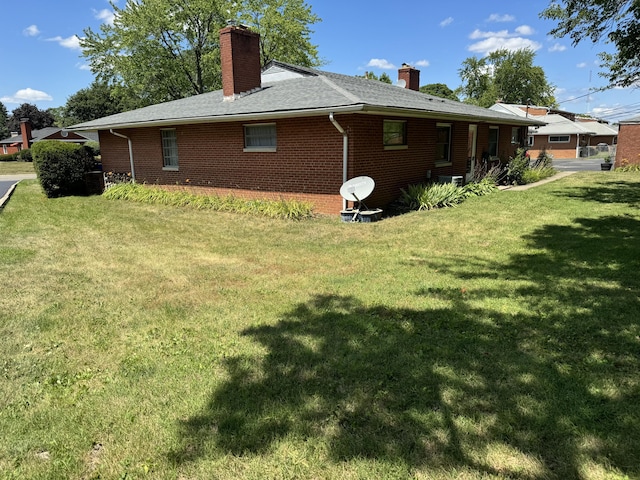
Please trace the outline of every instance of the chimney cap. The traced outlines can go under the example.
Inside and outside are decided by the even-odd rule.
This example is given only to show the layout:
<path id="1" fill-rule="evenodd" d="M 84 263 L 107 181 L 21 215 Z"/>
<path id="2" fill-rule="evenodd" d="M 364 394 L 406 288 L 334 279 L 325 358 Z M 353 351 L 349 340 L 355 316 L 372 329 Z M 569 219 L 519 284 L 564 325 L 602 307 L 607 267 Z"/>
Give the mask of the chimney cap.
<path id="1" fill-rule="evenodd" d="M 26 117 L 22 117 L 21 119 L 20 117 L 20 122 L 30 122 L 30 118 Z"/>

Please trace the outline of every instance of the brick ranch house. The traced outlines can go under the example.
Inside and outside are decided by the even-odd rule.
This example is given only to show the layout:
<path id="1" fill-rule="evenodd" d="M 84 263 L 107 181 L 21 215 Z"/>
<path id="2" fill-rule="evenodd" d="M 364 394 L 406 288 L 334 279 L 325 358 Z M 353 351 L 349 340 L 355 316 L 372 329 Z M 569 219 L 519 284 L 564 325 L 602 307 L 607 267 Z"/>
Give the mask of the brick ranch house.
<path id="1" fill-rule="evenodd" d="M 0 140 L 0 154 L 12 154 L 30 148 L 33 143 L 42 140 L 56 140 L 81 144 L 91 141 L 98 141 L 98 136 L 91 132 L 70 132 L 58 127 L 48 127 L 33 130 L 28 119 L 21 119 L 21 133 L 13 132 L 11 136 L 5 139 Z"/>
<path id="2" fill-rule="evenodd" d="M 334 214 L 347 206 L 339 194 L 340 185 L 348 179 L 362 175 L 372 176 L 377 186 L 366 202 L 370 208 L 383 207 L 398 198 L 402 187 L 440 176 L 469 174 L 476 158 L 507 159 L 525 137 L 528 125 L 543 125 L 536 121 L 419 93 L 419 71 L 404 64 L 398 76 L 406 89 L 380 82 L 291 65 L 274 61 L 261 70 L 258 35 L 241 26 L 228 26 L 220 32 L 223 89 L 110 116 L 70 127 L 75 130 L 98 130 L 104 171 L 131 172 L 136 181 L 169 186 L 180 185 L 191 189 L 256 198 L 296 198 L 312 202 L 316 212 Z"/>
<path id="3" fill-rule="evenodd" d="M 628 164 L 640 164 L 640 116 L 636 116 L 619 122 L 619 133 L 617 150 L 615 162 L 615 166 L 618 167 Z"/>

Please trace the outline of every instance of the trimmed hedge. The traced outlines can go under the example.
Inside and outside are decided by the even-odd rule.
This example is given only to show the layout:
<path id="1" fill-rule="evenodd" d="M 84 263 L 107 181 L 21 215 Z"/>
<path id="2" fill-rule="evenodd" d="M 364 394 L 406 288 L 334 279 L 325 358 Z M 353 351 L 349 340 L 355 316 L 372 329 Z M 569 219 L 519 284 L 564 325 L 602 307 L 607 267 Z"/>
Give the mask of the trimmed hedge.
<path id="1" fill-rule="evenodd" d="M 82 195 L 87 193 L 85 181 L 85 174 L 94 168 L 95 162 L 91 149 L 75 144 L 51 140 L 36 142 L 31 148 L 36 172 L 43 189 L 49 198 L 70 195 Z"/>
<path id="2" fill-rule="evenodd" d="M 23 149 L 21 151 L 9 154 L 4 154 L 0 155 L 0 162 L 19 161 L 28 162 L 32 162 L 32 155 L 30 149 Z"/>

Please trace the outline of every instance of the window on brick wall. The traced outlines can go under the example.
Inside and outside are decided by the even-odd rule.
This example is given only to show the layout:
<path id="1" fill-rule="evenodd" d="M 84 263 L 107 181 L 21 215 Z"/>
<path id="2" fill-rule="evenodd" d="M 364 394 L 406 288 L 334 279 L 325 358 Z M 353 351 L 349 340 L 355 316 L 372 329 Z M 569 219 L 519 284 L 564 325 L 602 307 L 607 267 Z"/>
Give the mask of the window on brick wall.
<path id="1" fill-rule="evenodd" d="M 383 125 L 383 143 L 385 147 L 407 147 L 407 125 L 406 121 L 388 120 L 384 120 Z"/>
<path id="2" fill-rule="evenodd" d="M 518 145 L 520 142 L 520 128 L 518 127 L 512 127 L 511 132 L 511 144 Z"/>
<path id="3" fill-rule="evenodd" d="M 488 154 L 489 152 L 490 157 L 494 158 L 498 158 L 498 153 L 499 131 L 499 127 L 495 127 L 491 126 L 489 129 Z"/>
<path id="4" fill-rule="evenodd" d="M 253 124 L 244 126 L 245 151 L 276 151 L 277 145 L 277 137 L 276 124 Z"/>
<path id="5" fill-rule="evenodd" d="M 451 124 L 438 123 L 436 126 L 436 155 L 435 162 L 438 164 L 447 163 L 451 163 Z"/>
<path id="6" fill-rule="evenodd" d="M 161 129 L 163 156 L 163 168 L 167 170 L 178 170 L 178 151 L 176 129 Z"/>
<path id="7" fill-rule="evenodd" d="M 531 136 L 528 136 L 527 146 L 531 147 L 534 146 L 534 136 L 530 135 Z"/>
<path id="8" fill-rule="evenodd" d="M 570 135 L 550 135 L 549 138 L 549 143 L 569 143 L 570 141 Z"/>

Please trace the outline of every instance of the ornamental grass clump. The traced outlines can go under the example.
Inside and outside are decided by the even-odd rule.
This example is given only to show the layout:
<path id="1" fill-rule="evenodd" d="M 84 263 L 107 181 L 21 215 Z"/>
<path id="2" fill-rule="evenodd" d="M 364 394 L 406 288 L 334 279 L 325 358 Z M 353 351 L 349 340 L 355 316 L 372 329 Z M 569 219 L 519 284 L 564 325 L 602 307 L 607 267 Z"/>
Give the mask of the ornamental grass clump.
<path id="1" fill-rule="evenodd" d="M 230 195 L 226 196 L 208 195 L 199 195 L 187 192 L 170 191 L 155 187 L 140 184 L 122 183 L 111 187 L 102 195 L 106 198 L 132 201 L 142 203 L 210 210 L 258 215 L 273 218 L 278 218 L 298 220 L 313 217 L 313 205 L 308 202 L 281 199 L 277 200 L 247 200 Z"/>
<path id="2" fill-rule="evenodd" d="M 462 187 L 460 187 L 452 183 L 416 184 L 407 186 L 407 189 L 401 189 L 402 193 L 399 203 L 402 209 L 407 211 L 420 210 L 430 210 L 438 208 L 451 207 L 458 205 L 471 196 L 480 196 L 495 192 L 497 188 L 494 182 L 490 178 L 486 178 L 478 182 L 472 182 Z"/>

